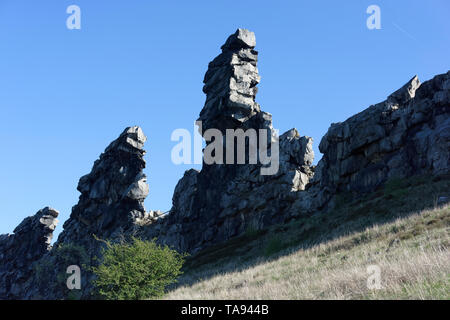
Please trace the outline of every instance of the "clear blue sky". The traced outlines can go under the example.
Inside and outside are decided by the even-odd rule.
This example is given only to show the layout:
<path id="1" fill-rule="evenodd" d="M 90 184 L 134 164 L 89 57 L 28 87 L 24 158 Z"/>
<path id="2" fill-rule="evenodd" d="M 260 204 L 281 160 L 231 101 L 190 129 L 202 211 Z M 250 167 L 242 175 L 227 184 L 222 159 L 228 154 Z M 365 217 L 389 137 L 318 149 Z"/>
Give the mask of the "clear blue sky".
<path id="1" fill-rule="evenodd" d="M 170 152 L 175 143 L 170 140 L 171 132 L 178 127 L 191 129 L 203 105 L 202 81 L 208 62 L 216 56 L 227 37 L 239 27 L 250 29 L 256 33 L 261 81 L 257 98 L 263 110 L 273 114 L 274 127 L 283 132 L 295 126 L 304 135 L 313 136 L 317 161 L 321 156 L 316 148 L 331 123 L 341 121 L 373 104 L 381 101 L 417 73 L 422 81 L 448 70 L 450 53 L 450 4 L 449 0 L 415 1 L 251 1 L 181 1 L 154 0 L 150 1 L 54 0 L 42 1 L 0 0 L 0 134 L 1 146 L 0 169 L 0 233 L 11 232 L 18 223 L 44 206 L 51 206 L 60 211 L 59 233 L 79 195 L 76 189 L 79 178 L 88 172 L 104 148 L 128 126 L 140 125 L 148 137 L 146 161 L 150 192 L 145 208 L 169 210 L 175 184 L 191 166 L 171 164 Z M 81 30 L 67 30 L 66 25 L 66 7 L 76 3 L 81 9 Z M 366 7 L 376 3 L 381 9 L 381 30 L 368 30 L 366 26 Z"/>

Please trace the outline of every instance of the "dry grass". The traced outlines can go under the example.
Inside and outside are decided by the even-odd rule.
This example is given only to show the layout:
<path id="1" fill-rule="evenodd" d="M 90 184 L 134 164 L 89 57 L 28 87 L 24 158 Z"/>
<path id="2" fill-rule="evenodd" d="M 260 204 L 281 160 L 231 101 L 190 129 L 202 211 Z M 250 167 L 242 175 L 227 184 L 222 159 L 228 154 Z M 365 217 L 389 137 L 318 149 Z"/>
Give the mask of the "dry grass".
<path id="1" fill-rule="evenodd" d="M 310 247 L 300 246 L 283 250 L 275 258 L 261 257 L 257 260 L 235 266 L 231 260 L 228 265 L 215 269 L 209 266 L 192 270 L 185 275 L 188 284 L 174 289 L 165 296 L 166 299 L 450 299 L 450 205 L 445 207 L 428 210 L 384 224 L 376 225 L 354 234 L 343 236 Z M 369 275 L 366 268 L 370 265 L 378 265 L 381 271 L 381 289 L 367 289 L 367 281 Z"/>

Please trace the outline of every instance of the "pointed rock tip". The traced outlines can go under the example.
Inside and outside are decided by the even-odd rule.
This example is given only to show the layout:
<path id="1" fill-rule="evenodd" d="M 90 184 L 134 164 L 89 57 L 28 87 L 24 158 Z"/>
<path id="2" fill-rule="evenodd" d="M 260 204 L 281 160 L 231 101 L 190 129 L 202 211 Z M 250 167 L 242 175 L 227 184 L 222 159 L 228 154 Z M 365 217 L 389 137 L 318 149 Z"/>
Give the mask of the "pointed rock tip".
<path id="1" fill-rule="evenodd" d="M 254 32 L 242 28 L 238 28 L 236 32 L 228 37 L 228 38 L 226 42 L 221 48 L 224 52 L 226 50 L 245 49 L 253 49 L 256 45 L 256 40 Z"/>

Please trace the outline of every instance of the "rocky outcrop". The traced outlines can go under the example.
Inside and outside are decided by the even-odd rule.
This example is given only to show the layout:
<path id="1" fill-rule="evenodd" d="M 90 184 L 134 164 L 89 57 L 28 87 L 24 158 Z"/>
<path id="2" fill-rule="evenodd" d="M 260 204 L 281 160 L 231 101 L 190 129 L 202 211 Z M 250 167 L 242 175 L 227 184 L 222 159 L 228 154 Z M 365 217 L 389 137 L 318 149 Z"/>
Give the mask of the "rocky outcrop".
<path id="1" fill-rule="evenodd" d="M 418 174 L 441 175 L 450 173 L 450 71 L 421 84 L 416 75 L 401 88 L 392 94 L 384 101 L 372 106 L 342 122 L 332 124 L 320 143 L 319 150 L 324 154 L 315 169 L 314 177 L 309 181 L 308 192 L 299 193 L 297 199 L 289 210 L 291 216 L 297 216 L 306 213 L 313 213 L 331 206 L 335 195 L 344 192 L 351 192 L 357 194 L 371 192 L 391 178 L 405 178 Z"/>
<path id="2" fill-rule="evenodd" d="M 112 142 L 95 162 L 90 173 L 80 178 L 77 189 L 81 193 L 78 204 L 73 207 L 70 217 L 64 224 L 64 230 L 58 238 L 57 244 L 62 243 L 77 243 L 89 249 L 98 247 L 98 241 L 94 239 L 94 236 L 104 239 L 116 238 L 126 233 L 130 233 L 137 224 L 144 224 L 148 216 L 144 207 L 144 201 L 149 192 L 149 188 L 143 171 L 145 165 L 143 145 L 147 139 L 140 127 L 130 127 L 125 129 L 118 139 Z"/>
<path id="3" fill-rule="evenodd" d="M 298 129 L 292 129 L 281 135 L 273 128 L 271 114 L 264 112 L 255 100 L 259 81 L 255 34 L 240 28 L 221 46 L 222 51 L 209 65 L 204 80 L 205 103 L 199 115 L 202 135 L 212 128 L 224 136 L 222 141 L 224 146 L 228 130 L 263 132 L 253 142 L 249 137 L 245 142 L 244 164 L 238 164 L 237 147 L 225 150 L 223 160 L 229 155 L 233 163 L 225 163 L 204 158 L 202 170 L 187 170 L 174 190 L 171 211 L 165 214 L 158 211 L 145 211 L 144 201 L 149 191 L 143 171 L 145 166 L 143 146 L 146 139 L 140 127 L 127 127 L 117 140 L 113 141 L 95 163 L 90 173 L 80 179 L 78 186 L 81 195 L 54 247 L 50 250 L 51 234 L 56 224 L 57 211 L 47 208 L 26 219 L 14 230 L 14 235 L 0 235 L 0 298 L 65 298 L 67 293 L 56 280 L 69 262 L 57 256 L 57 249 L 64 245 L 79 253 L 82 247 L 86 252 L 91 264 L 97 263 L 102 243 L 95 238 L 114 240 L 135 236 L 150 239 L 156 238 L 180 251 L 194 253 L 213 244 L 235 237 L 249 230 L 258 230 L 274 224 L 285 222 L 297 216 L 326 211 L 332 206 L 335 194 L 348 191 L 359 194 L 373 190 L 390 178 L 402 178 L 419 173 L 437 175 L 450 173 L 450 71 L 421 84 L 416 76 L 384 101 L 372 106 L 343 122 L 332 124 L 318 146 L 323 155 L 317 166 L 313 165 L 314 156 L 312 138 L 300 135 Z M 56 270 L 45 272 L 49 278 L 42 287 L 33 270 L 38 263 Z M 80 298 L 90 298 L 92 276 L 84 270 Z M 266 156 L 278 154 L 278 158 L 267 164 L 263 160 L 264 153 L 258 153 L 256 163 L 251 161 L 250 147 L 266 151 Z M 215 143 L 217 139 L 207 138 L 205 151 Z M 272 168 L 273 161 L 277 164 L 270 174 L 261 174 Z M 439 202 L 448 201 L 444 195 Z M 80 253 L 77 261 L 84 261 Z"/>
<path id="4" fill-rule="evenodd" d="M 222 53 L 211 62 L 205 75 L 203 90 L 206 94 L 206 101 L 198 120 L 202 121 L 202 134 L 209 129 L 217 129 L 225 136 L 228 129 L 247 131 L 252 128 L 257 132 L 264 130 L 264 135 L 258 138 L 258 151 L 263 147 L 274 153 L 278 150 L 271 150 L 271 142 L 279 140 L 279 160 L 274 174 L 261 175 L 261 162 L 249 164 L 249 142 L 246 143 L 245 164 L 230 164 L 204 163 L 201 171 L 188 170 L 176 186 L 173 198 L 173 206 L 169 214 L 158 222 L 158 226 L 151 226 L 142 232 L 144 236 L 150 238 L 157 236 L 160 242 L 170 245 L 181 251 L 195 252 L 209 245 L 229 239 L 251 229 L 260 229 L 272 224 L 284 221 L 285 217 L 283 213 L 295 199 L 295 191 L 304 190 L 313 174 L 312 164 L 314 156 L 312 148 L 312 138 L 300 136 L 297 130 L 293 129 L 279 137 L 273 128 L 271 114 L 262 111 L 255 99 L 259 77 L 257 66 L 258 52 L 254 50 L 256 43 L 254 33 L 244 29 L 238 29 L 235 34 L 231 35 L 222 47 Z M 206 141 L 208 146 L 212 141 Z"/>
<path id="5" fill-rule="evenodd" d="M 24 297 L 30 288 L 34 272 L 33 267 L 35 263 L 51 249 L 51 242 L 54 230 L 58 222 L 57 217 L 59 213 L 55 210 L 47 207 L 40 210 L 34 215 L 26 218 L 14 229 L 13 234 L 6 234 L 0 235 L 0 299 L 19 299 Z"/>
<path id="6" fill-rule="evenodd" d="M 438 76 L 420 85 L 417 75 L 401 88 L 392 94 L 384 101 L 372 106 L 360 113 L 340 123 L 332 124 L 326 135 L 322 139 L 319 148 L 324 155 L 318 165 L 318 174 L 315 180 L 319 181 L 321 187 L 326 189 L 331 194 L 343 191 L 370 191 L 388 179 L 396 177 L 400 178 L 422 173 L 437 174 L 448 173 L 450 169 L 450 72 Z"/>
<path id="7" fill-rule="evenodd" d="M 333 124 L 321 141 L 319 148 L 323 155 L 316 168 L 312 165 L 314 157 L 311 137 L 301 137 L 295 128 L 278 137 L 273 128 L 271 115 L 263 111 L 255 101 L 256 86 L 260 79 L 257 68 L 257 53 L 254 49 L 256 43 L 254 33 L 239 28 L 222 47 L 222 53 L 210 63 L 204 79 L 205 85 L 206 101 L 199 118 L 202 122 L 204 129 L 217 128 L 223 133 L 228 129 L 268 129 L 270 139 L 279 139 L 279 170 L 275 175 L 262 176 L 258 170 L 260 165 L 230 165 L 204 164 L 201 171 L 191 170 L 187 171 L 176 187 L 173 199 L 173 208 L 160 225 L 149 233 L 180 250 L 195 252 L 213 243 L 225 240 L 251 229 L 260 229 L 272 224 L 283 222 L 295 217 L 327 209 L 336 193 L 348 191 L 359 193 L 370 192 L 390 178 L 402 178 L 421 173 L 441 174 L 450 172 L 449 73 L 437 76 L 433 79 L 421 84 L 416 76 L 384 101 L 371 107 L 341 123 Z"/>

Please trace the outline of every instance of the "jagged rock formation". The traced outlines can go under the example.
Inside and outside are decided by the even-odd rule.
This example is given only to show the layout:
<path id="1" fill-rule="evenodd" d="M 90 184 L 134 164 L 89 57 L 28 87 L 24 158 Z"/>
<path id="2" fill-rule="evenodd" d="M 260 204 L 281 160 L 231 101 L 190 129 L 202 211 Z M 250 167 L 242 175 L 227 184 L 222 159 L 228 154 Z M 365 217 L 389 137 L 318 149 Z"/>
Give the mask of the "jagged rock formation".
<path id="1" fill-rule="evenodd" d="M 64 230 L 58 238 L 57 243 L 75 243 L 80 244 L 88 248 L 97 247 L 98 241 L 94 240 L 94 235 L 100 238 L 106 239 L 118 237 L 122 234 L 131 232 L 138 220 L 140 224 L 148 216 L 144 207 L 144 201 L 149 192 L 146 176 L 143 172 L 145 165 L 143 146 L 146 138 L 140 127 L 130 127 L 125 129 L 118 139 L 112 142 L 95 162 L 90 173 L 80 178 L 77 189 L 81 193 L 78 204 L 74 206 L 70 217 L 64 224 Z"/>
<path id="2" fill-rule="evenodd" d="M 238 29 L 235 34 L 231 35 L 222 47 L 222 53 L 211 62 L 205 75 L 203 91 L 207 94 L 205 105 L 199 114 L 203 129 L 218 129 L 225 136 L 228 129 L 257 130 L 266 130 L 268 141 L 258 139 L 258 149 L 265 143 L 266 148 L 270 149 L 270 142 L 279 139 L 280 147 L 279 171 L 272 175 L 260 175 L 261 164 L 220 164 L 210 164 L 204 163 L 201 171 L 188 170 L 176 186 L 173 198 L 173 207 L 165 219 L 161 220 L 158 227 L 151 227 L 144 231 L 144 235 L 150 238 L 156 235 L 162 243 L 168 244 L 181 251 L 195 252 L 213 243 L 220 242 L 242 233 L 249 229 L 260 229 L 266 226 L 284 221 L 285 217 L 281 214 L 293 200 L 295 191 L 304 190 L 313 172 L 311 166 L 313 161 L 312 138 L 300 136 L 297 130 L 293 129 L 278 138 L 272 126 L 272 117 L 269 113 L 263 112 L 255 101 L 255 97 L 259 80 L 257 65 L 257 53 L 254 49 L 256 44 L 254 33 L 244 29 Z M 246 160 L 249 157 L 247 144 Z"/>
<path id="3" fill-rule="evenodd" d="M 308 186 L 308 192 L 300 193 L 289 211 L 291 216 L 297 216 L 304 213 L 311 213 L 325 209 L 332 203 L 335 195 L 342 192 L 370 192 L 391 178 L 403 178 L 418 174 L 429 174 L 433 175 L 448 174 L 450 169 L 450 71 L 421 84 L 416 75 L 401 88 L 393 93 L 384 101 L 372 106 L 342 122 L 332 124 L 320 143 L 319 150 L 324 154 L 315 169 L 315 173 Z"/>
<path id="4" fill-rule="evenodd" d="M 65 244 L 73 244 L 84 247 L 92 265 L 98 263 L 97 257 L 101 255 L 101 248 L 105 244 L 98 239 L 118 240 L 134 234 L 137 228 L 148 223 L 152 214 L 145 211 L 144 201 L 149 192 L 149 188 L 143 171 L 145 164 L 143 146 L 147 138 L 139 126 L 126 128 L 118 138 L 110 144 L 95 162 L 90 173 L 80 178 L 77 189 L 81 193 L 78 204 L 73 207 L 70 217 L 64 224 L 64 230 L 59 236 L 54 246 Z M 82 298 L 88 298 L 91 287 L 90 281 L 91 275 L 88 270 L 83 270 L 84 276 Z M 41 291 L 37 295 L 43 295 L 49 294 Z M 57 273 L 53 277 L 57 279 Z"/>
<path id="5" fill-rule="evenodd" d="M 13 234 L 6 234 L 0 235 L 0 299 L 17 299 L 24 298 L 31 286 L 32 278 L 29 276 L 34 273 L 33 268 L 34 263 L 44 256 L 51 248 L 51 242 L 54 230 L 58 222 L 57 217 L 59 213 L 55 210 L 48 207 L 40 210 L 34 215 L 26 218 L 14 229 Z"/>
<path id="6" fill-rule="evenodd" d="M 245 164 L 227 164 L 204 162 L 201 171 L 191 169 L 186 172 L 175 188 L 170 212 L 164 216 L 160 211 L 145 211 L 143 203 L 149 192 L 143 170 L 145 166 L 143 145 L 146 139 L 140 127 L 129 127 L 111 144 L 94 164 L 91 172 L 80 179 L 78 186 L 81 195 L 55 245 L 72 244 L 84 247 L 93 264 L 103 244 L 94 238 L 116 240 L 133 235 L 148 239 L 157 238 L 159 242 L 171 245 L 178 250 L 194 253 L 212 244 L 226 240 L 245 232 L 285 222 L 297 216 L 328 210 L 332 206 L 335 195 L 341 192 L 370 192 L 391 177 L 403 178 L 417 173 L 446 174 L 450 173 L 450 71 L 421 84 L 416 76 L 381 103 L 374 105 L 341 123 L 333 124 L 318 146 L 323 155 L 316 168 L 312 165 L 314 158 L 312 147 L 313 140 L 293 129 L 279 136 L 273 128 L 271 114 L 264 112 L 255 100 L 259 80 L 255 35 L 248 30 L 238 29 L 222 46 L 222 51 L 209 65 L 204 80 L 205 104 L 198 119 L 202 122 L 202 133 L 209 129 L 215 129 L 225 136 L 228 129 L 265 130 L 265 136 L 258 136 L 256 143 L 257 149 L 266 148 L 270 155 L 277 153 L 275 142 L 279 142 L 279 158 L 277 170 L 267 176 L 260 173 L 271 164 L 249 163 L 250 153 L 245 153 Z M 54 249 L 49 250 L 51 235 L 56 223 L 57 211 L 47 208 L 26 219 L 14 230 L 14 235 L 0 235 L 0 298 L 65 298 L 54 286 L 41 286 L 35 278 L 33 267 L 43 261 L 60 264 Z M 81 298 L 89 298 L 91 288 L 89 272 L 84 272 Z M 245 144 L 247 152 L 251 143 L 249 139 Z M 56 270 L 48 279 L 57 278 Z M 207 140 L 207 148 L 214 142 Z"/>
<path id="7" fill-rule="evenodd" d="M 319 182 L 322 189 L 326 188 L 328 193 L 332 194 L 344 191 L 370 191 L 388 179 L 396 177 L 400 178 L 422 173 L 439 174 L 448 173 L 450 169 L 450 72 L 437 76 L 421 85 L 417 76 L 413 78 L 400 89 L 389 96 L 386 101 L 374 105 L 341 123 L 332 124 L 326 135 L 322 139 L 319 148 L 324 155 L 317 167 L 318 175 L 314 178 Z"/>

